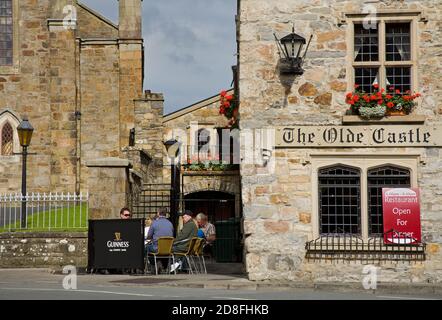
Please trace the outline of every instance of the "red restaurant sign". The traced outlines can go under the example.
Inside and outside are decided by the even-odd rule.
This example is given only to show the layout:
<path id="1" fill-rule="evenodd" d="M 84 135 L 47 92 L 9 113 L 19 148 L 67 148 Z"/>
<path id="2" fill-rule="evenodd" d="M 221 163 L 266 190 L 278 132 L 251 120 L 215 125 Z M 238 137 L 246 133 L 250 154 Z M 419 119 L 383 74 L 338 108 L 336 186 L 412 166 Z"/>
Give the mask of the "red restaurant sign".
<path id="1" fill-rule="evenodd" d="M 420 210 L 419 189 L 415 188 L 411 189 L 405 188 L 397 188 L 393 189 L 387 188 L 383 188 L 383 208 L 384 242 L 387 244 L 415 244 L 421 242 L 421 231 Z"/>

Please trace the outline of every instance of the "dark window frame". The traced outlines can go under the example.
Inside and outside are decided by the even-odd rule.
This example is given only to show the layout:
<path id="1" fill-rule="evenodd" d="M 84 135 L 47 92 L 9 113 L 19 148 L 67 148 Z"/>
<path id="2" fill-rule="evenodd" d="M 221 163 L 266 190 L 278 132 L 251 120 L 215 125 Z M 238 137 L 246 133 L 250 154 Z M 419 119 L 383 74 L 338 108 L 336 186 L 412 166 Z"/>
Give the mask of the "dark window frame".
<path id="1" fill-rule="evenodd" d="M 0 66 L 12 66 L 14 58 L 14 23 L 13 0 L 0 0 Z"/>
<path id="2" fill-rule="evenodd" d="M 361 169 L 343 165 L 336 165 L 320 169 L 318 172 L 318 194 L 319 216 L 319 233 L 322 235 L 336 235 L 349 234 L 357 236 L 362 236 L 361 205 Z"/>
<path id="3" fill-rule="evenodd" d="M 384 231 L 383 226 L 382 195 L 382 188 L 396 188 L 398 187 L 411 188 L 411 170 L 403 167 L 388 164 L 378 167 L 372 168 L 367 171 L 367 187 L 368 205 L 367 209 L 368 213 L 368 233 L 369 237 L 381 237 Z"/>

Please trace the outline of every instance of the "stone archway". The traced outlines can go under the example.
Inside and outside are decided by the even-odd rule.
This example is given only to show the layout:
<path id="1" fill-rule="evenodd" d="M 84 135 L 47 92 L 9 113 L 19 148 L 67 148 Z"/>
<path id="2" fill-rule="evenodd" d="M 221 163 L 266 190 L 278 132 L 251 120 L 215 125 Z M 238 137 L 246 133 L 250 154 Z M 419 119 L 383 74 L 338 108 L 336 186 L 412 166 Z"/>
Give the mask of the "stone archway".
<path id="1" fill-rule="evenodd" d="M 213 175 L 208 174 L 204 175 L 197 175 L 199 176 L 192 175 L 184 176 L 182 187 L 182 192 L 184 197 L 191 194 L 201 192 L 219 192 L 229 194 L 235 196 L 235 216 L 240 219 L 241 215 L 241 198 L 240 179 L 239 175 Z"/>

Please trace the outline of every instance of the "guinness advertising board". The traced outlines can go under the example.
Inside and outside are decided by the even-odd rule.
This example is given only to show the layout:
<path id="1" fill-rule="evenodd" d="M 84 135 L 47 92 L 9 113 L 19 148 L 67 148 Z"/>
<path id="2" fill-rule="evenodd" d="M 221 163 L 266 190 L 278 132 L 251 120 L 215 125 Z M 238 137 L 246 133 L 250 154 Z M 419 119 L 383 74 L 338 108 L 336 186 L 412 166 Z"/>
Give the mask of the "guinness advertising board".
<path id="1" fill-rule="evenodd" d="M 131 269 L 144 269 L 144 219 L 130 219 L 126 220 L 116 219 L 114 220 L 89 220 L 88 253 L 88 270 L 101 268 L 114 269 L 120 269 L 124 268 Z"/>

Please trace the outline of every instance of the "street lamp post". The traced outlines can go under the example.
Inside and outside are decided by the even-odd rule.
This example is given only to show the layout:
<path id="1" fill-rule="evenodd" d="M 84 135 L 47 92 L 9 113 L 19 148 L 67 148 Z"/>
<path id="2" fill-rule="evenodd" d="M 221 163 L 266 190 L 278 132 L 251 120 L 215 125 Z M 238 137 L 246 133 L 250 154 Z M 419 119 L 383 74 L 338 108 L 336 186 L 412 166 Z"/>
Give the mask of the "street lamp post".
<path id="1" fill-rule="evenodd" d="M 171 160 L 171 184 L 170 207 L 170 218 L 175 226 L 177 222 L 176 219 L 177 218 L 176 214 L 178 209 L 177 200 L 177 196 L 180 194 L 179 171 L 177 175 L 177 169 L 180 170 L 180 160 L 179 156 L 181 145 L 181 143 L 175 139 L 172 139 L 165 142 L 164 143 L 168 155 Z"/>
<path id="2" fill-rule="evenodd" d="M 19 125 L 17 128 L 20 144 L 23 150 L 22 153 L 22 187 L 21 194 L 22 192 L 21 203 L 22 211 L 21 220 L 21 228 L 26 228 L 27 222 L 26 194 L 26 183 L 27 165 L 28 147 L 29 147 L 34 129 L 28 120 L 27 117 L 23 117 L 23 121 Z"/>

